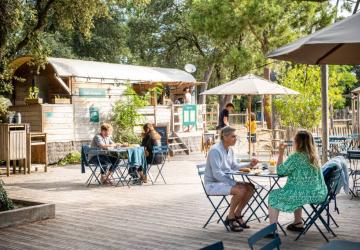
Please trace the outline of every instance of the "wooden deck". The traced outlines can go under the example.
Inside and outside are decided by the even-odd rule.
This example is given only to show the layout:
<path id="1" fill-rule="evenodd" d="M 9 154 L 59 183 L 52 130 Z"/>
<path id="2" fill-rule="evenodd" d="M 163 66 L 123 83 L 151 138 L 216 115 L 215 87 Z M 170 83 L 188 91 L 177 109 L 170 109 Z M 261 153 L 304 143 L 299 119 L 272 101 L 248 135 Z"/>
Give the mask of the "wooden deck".
<path id="1" fill-rule="evenodd" d="M 221 224 L 210 224 L 206 230 L 201 227 L 211 211 L 210 206 L 203 193 L 195 167 L 196 163 L 204 161 L 204 154 L 192 154 L 188 156 L 177 156 L 167 163 L 164 173 L 168 181 L 167 185 L 162 184 L 128 187 L 85 187 L 84 183 L 88 174 L 80 175 L 80 166 L 56 167 L 50 168 L 48 173 L 39 172 L 28 175 L 19 175 L 3 178 L 9 193 L 13 198 L 30 199 L 38 201 L 56 203 L 56 219 L 4 229 L 0 229 L 0 249 L 198 249 L 219 240 L 224 240 L 225 249 L 248 249 L 247 242 L 248 237 L 267 224 L 254 222 L 250 224 L 252 228 L 240 233 L 234 233 L 226 232 Z M 342 193 L 337 199 L 341 214 L 334 216 L 341 227 L 334 230 L 340 239 L 359 241 L 360 223 L 360 199 L 351 199 Z M 312 229 L 305 237 L 296 242 L 294 233 L 287 236 L 281 235 L 282 249 L 315 249 L 326 243 L 316 229 Z M 282 214 L 281 221 L 286 222 L 291 220 L 291 214 Z"/>

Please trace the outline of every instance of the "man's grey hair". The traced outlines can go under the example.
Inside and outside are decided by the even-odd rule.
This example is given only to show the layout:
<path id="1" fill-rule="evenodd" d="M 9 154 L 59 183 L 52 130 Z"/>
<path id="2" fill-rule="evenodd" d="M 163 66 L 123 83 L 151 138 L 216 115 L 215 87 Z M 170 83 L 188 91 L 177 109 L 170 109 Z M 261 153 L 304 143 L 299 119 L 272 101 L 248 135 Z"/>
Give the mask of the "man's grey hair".
<path id="1" fill-rule="evenodd" d="M 236 129 L 229 126 L 227 126 L 221 129 L 220 137 L 223 142 L 224 136 L 227 136 L 233 133 L 235 133 Z"/>

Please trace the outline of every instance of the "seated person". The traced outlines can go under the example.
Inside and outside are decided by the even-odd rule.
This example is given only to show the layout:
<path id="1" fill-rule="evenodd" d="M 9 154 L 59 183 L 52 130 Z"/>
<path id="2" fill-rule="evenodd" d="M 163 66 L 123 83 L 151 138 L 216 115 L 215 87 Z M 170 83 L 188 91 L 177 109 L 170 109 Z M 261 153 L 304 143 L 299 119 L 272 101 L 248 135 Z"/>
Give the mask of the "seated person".
<path id="1" fill-rule="evenodd" d="M 102 167 L 101 172 L 101 181 L 103 184 L 106 183 L 111 184 L 111 181 L 109 179 L 116 167 L 117 157 L 112 156 L 108 154 L 105 152 L 101 152 L 98 156 L 96 155 L 90 155 L 89 153 L 89 162 L 94 164 L 98 164 L 98 158 L 100 162 Z M 112 129 L 111 125 L 107 123 L 103 123 L 101 126 L 101 131 L 99 134 L 95 135 L 91 143 L 91 148 L 95 148 L 107 150 L 109 147 L 113 147 L 119 145 L 116 143 L 114 143 L 110 136 L 112 131 Z M 105 175 L 106 170 L 108 164 L 112 164 L 109 170 Z"/>
<path id="2" fill-rule="evenodd" d="M 220 134 L 221 138 L 220 142 L 212 146 L 208 154 L 204 179 L 206 192 L 210 195 L 232 195 L 232 200 L 231 198 L 229 213 L 226 219 L 225 223 L 230 227 L 231 231 L 240 232 L 244 228 L 250 228 L 244 222 L 242 218 L 242 211 L 254 193 L 254 188 L 252 184 L 248 183 L 235 181 L 227 172 L 236 171 L 242 168 L 255 166 L 259 161 L 253 158 L 250 163 L 237 164 L 234 160 L 234 153 L 231 147 L 235 145 L 236 141 L 235 129 L 228 126 L 222 129 Z"/>
<path id="3" fill-rule="evenodd" d="M 277 223 L 278 221 L 279 211 L 294 213 L 294 222 L 286 227 L 291 231 L 300 231 L 303 229 L 302 216 L 302 206 L 306 204 L 315 204 L 323 202 L 325 200 L 327 193 L 327 189 L 319 163 L 315 145 L 312 134 L 306 130 L 302 130 L 297 132 L 294 139 L 294 146 L 295 152 L 289 156 L 283 164 L 283 157 L 286 144 L 280 144 L 279 151 L 279 155 L 277 165 L 277 175 L 288 176 L 286 185 L 282 188 L 271 191 L 269 195 L 269 212 L 270 224 Z"/>
<path id="4" fill-rule="evenodd" d="M 159 133 L 155 130 L 152 124 L 148 123 L 146 123 L 143 127 L 144 132 L 143 133 L 142 137 L 143 137 L 141 145 L 142 146 L 145 148 L 145 152 L 146 158 L 148 164 L 151 164 L 153 159 L 153 153 L 152 153 L 154 145 L 155 146 L 161 146 L 161 137 Z"/>

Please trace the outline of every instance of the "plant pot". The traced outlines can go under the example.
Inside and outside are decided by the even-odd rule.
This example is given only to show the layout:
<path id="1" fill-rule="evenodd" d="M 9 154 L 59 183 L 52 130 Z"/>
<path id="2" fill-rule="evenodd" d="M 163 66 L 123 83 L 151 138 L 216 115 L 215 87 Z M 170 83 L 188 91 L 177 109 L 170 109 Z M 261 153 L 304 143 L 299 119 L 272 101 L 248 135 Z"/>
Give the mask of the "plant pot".
<path id="1" fill-rule="evenodd" d="M 28 98 L 25 98 L 25 103 L 28 104 L 41 104 L 43 103 L 43 99 L 41 98 L 32 99 Z"/>
<path id="2" fill-rule="evenodd" d="M 51 101 L 52 104 L 70 104 L 70 99 L 66 98 L 52 98 Z"/>

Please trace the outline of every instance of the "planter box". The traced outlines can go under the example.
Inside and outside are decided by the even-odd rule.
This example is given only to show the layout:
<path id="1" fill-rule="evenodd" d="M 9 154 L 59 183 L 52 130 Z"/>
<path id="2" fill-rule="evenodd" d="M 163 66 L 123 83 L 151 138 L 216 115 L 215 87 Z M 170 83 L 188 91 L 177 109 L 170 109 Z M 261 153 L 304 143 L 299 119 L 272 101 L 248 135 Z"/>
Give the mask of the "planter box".
<path id="1" fill-rule="evenodd" d="M 70 104 L 70 99 L 66 98 L 52 98 L 51 101 L 52 104 Z"/>
<path id="2" fill-rule="evenodd" d="M 17 205 L 21 207 L 6 211 L 0 212 L 0 228 L 2 228 L 21 224 L 33 222 L 42 220 L 55 218 L 55 204 L 49 204 L 30 201 L 20 200 L 12 200 L 15 206 Z"/>
<path id="3" fill-rule="evenodd" d="M 41 104 L 43 103 L 43 99 L 41 98 L 32 99 L 28 98 L 25 98 L 25 103 L 28 104 Z"/>

